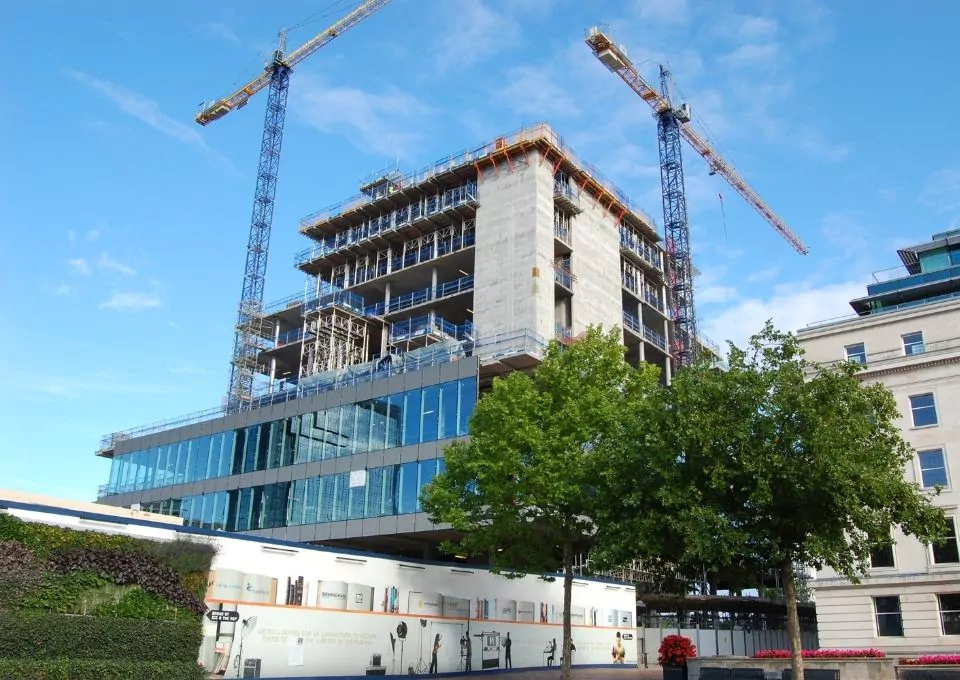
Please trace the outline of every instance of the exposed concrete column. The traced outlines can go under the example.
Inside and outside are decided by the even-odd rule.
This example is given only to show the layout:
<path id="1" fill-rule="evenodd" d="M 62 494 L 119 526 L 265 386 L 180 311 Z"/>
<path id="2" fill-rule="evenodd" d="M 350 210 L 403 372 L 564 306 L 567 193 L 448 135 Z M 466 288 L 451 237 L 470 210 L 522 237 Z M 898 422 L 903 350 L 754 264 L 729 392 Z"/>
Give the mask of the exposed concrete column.
<path id="1" fill-rule="evenodd" d="M 276 378 L 276 358 L 272 357 L 270 361 L 270 393 L 272 393 L 274 389 L 274 385 Z"/>
<path id="2" fill-rule="evenodd" d="M 389 325 L 385 322 L 382 327 L 381 342 L 381 348 L 380 352 L 381 356 L 386 355 L 388 350 L 389 330 Z M 387 281 L 385 285 L 384 302 L 384 311 L 386 312 L 389 306 L 391 298 L 391 283 Z"/>
<path id="3" fill-rule="evenodd" d="M 387 274 L 392 273 L 393 250 L 391 245 L 387 250 Z"/>
<path id="4" fill-rule="evenodd" d="M 436 296 L 436 291 L 438 284 L 438 270 L 435 266 L 431 270 L 431 288 L 430 299 L 434 299 Z"/>
<path id="5" fill-rule="evenodd" d="M 646 342 L 644 341 L 639 344 L 639 362 L 646 362 L 645 352 L 645 348 Z"/>

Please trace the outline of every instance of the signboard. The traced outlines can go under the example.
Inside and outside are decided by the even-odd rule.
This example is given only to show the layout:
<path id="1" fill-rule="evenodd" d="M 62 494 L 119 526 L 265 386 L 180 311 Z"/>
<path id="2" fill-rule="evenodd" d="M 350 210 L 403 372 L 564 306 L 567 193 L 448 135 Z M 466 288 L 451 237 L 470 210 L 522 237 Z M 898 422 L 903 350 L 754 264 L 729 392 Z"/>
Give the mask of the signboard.
<path id="1" fill-rule="evenodd" d="M 211 609 L 207 611 L 206 615 L 209 620 L 215 622 L 226 622 L 233 623 L 239 621 L 240 617 L 238 611 L 216 610 Z"/>

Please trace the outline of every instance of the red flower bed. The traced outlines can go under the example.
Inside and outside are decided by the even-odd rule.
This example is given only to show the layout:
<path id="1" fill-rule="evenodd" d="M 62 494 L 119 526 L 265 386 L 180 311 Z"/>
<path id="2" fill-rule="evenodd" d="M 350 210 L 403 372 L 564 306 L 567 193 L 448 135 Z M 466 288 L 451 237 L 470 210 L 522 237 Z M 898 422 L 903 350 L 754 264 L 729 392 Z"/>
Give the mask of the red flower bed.
<path id="1" fill-rule="evenodd" d="M 960 655 L 956 654 L 948 654 L 946 655 L 923 655 L 915 659 L 900 659 L 900 665 L 960 665 Z"/>
<path id="2" fill-rule="evenodd" d="M 661 642 L 659 649 L 658 661 L 661 666 L 681 666 L 685 664 L 688 659 L 696 657 L 696 648 L 690 639 L 681 635 L 674 634 L 664 637 Z"/>
<path id="3" fill-rule="evenodd" d="M 802 650 L 802 657 L 808 659 L 835 659 L 868 658 L 884 658 L 885 654 L 881 651 L 876 649 L 819 649 L 815 650 Z M 790 650 L 776 649 L 778 650 L 763 650 L 754 654 L 752 658 L 763 659 L 787 659 L 791 658 L 791 654 Z"/>

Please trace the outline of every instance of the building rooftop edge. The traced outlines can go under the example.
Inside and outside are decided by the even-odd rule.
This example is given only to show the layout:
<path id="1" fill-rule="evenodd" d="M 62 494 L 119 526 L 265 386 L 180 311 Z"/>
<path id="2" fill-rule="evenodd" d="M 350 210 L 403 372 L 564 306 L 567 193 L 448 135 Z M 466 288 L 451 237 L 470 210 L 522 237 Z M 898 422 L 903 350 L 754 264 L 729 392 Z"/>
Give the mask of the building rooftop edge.
<path id="1" fill-rule="evenodd" d="M 593 165 L 581 159 L 553 128 L 545 121 L 497 137 L 481 145 L 464 149 L 441 159 L 432 164 L 407 174 L 400 180 L 404 186 L 418 185 L 441 173 L 471 164 L 500 152 L 506 147 L 522 141 L 531 142 L 543 139 L 553 146 L 575 166 L 608 192 L 628 210 L 649 223 L 651 230 L 659 236 L 659 226 L 651 215 Z M 301 231 L 319 222 L 339 215 L 378 199 L 362 193 L 304 216 L 299 222 Z M 369 184 L 370 178 L 364 179 Z"/>
<path id="2" fill-rule="evenodd" d="M 798 337 L 806 337 L 818 334 L 827 334 L 873 322 L 877 323 L 891 321 L 902 316 L 937 313 L 949 310 L 954 307 L 960 309 L 960 297 L 954 299 L 938 300 L 920 304 L 913 304 L 909 306 L 861 315 L 854 314 L 820 321 L 812 322 L 803 328 L 796 331 Z"/>

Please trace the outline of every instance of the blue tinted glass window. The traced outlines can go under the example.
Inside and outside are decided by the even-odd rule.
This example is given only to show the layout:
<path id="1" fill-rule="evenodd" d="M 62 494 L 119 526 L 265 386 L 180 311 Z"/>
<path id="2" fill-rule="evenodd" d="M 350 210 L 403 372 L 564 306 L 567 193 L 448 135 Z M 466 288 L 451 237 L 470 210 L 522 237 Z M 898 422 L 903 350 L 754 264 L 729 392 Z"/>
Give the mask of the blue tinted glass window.
<path id="1" fill-rule="evenodd" d="M 252 495 L 249 529 L 254 530 L 263 528 L 262 524 L 264 516 L 264 486 L 252 487 Z"/>
<path id="2" fill-rule="evenodd" d="M 189 460 L 189 442 L 180 442 L 174 446 L 176 446 L 178 451 L 176 460 L 175 479 L 175 483 L 179 484 L 184 482 L 186 477 L 186 472 Z"/>
<path id="3" fill-rule="evenodd" d="M 459 425 L 458 416 L 458 396 L 459 386 L 457 381 L 454 381 L 441 384 L 440 407 L 440 417 L 439 438 L 442 439 L 457 436 Z"/>
<path id="4" fill-rule="evenodd" d="M 228 512 L 227 506 L 228 496 L 227 492 L 217 492 L 214 496 L 214 507 L 212 525 L 211 529 L 218 530 L 225 530 Z"/>
<path id="5" fill-rule="evenodd" d="M 231 474 L 238 474 L 244 471 L 245 452 L 246 448 L 245 444 L 246 440 L 246 429 L 238 429 L 234 431 L 234 443 L 231 467 Z"/>
<path id="6" fill-rule="evenodd" d="M 164 476 L 164 485 L 171 485 L 176 483 L 176 469 L 179 445 L 177 444 L 169 444 L 167 447 L 166 466 Z"/>
<path id="7" fill-rule="evenodd" d="M 400 465 L 392 465 L 384 467 L 384 477 L 383 482 L 384 486 L 383 493 L 382 511 L 384 515 L 394 515 L 398 513 L 397 500 L 398 502 L 397 492 L 399 481 Z"/>
<path id="8" fill-rule="evenodd" d="M 236 522 L 237 531 L 244 531 L 251 529 L 251 520 L 253 496 L 253 489 L 249 487 L 240 490 Z"/>
<path id="9" fill-rule="evenodd" d="M 283 422 L 281 419 L 262 426 L 261 437 L 269 430 L 269 441 L 266 460 L 264 469 L 272 469 L 280 466 L 282 454 L 284 433 Z"/>
<path id="10" fill-rule="evenodd" d="M 209 479 L 215 478 L 221 476 L 221 456 L 223 448 L 223 433 L 218 433 L 211 436 L 211 447 L 206 476 Z"/>
<path id="11" fill-rule="evenodd" d="M 420 429 L 422 398 L 420 390 L 411 390 L 404 393 L 403 420 L 403 428 L 402 445 L 408 445 L 420 443 Z"/>
<path id="12" fill-rule="evenodd" d="M 422 412 L 422 420 L 421 441 L 425 442 L 430 441 L 435 441 L 438 437 L 438 429 L 440 417 L 440 385 L 435 385 L 423 389 Z"/>
<path id="13" fill-rule="evenodd" d="M 235 444 L 235 435 L 234 430 L 222 433 L 221 453 L 220 456 L 218 476 L 228 476 L 231 472 L 233 461 L 233 452 Z"/>
<path id="14" fill-rule="evenodd" d="M 226 531 L 239 531 L 239 516 L 240 490 L 232 490 L 227 492 L 228 496 L 227 507 Z"/>
<path id="15" fill-rule="evenodd" d="M 318 522 L 318 513 L 320 509 L 321 479 L 318 477 L 314 477 L 307 480 L 304 502 L 303 524 L 312 524 Z"/>
<path id="16" fill-rule="evenodd" d="M 386 430 L 386 437 L 385 448 L 393 448 L 401 445 L 402 437 L 403 411 L 404 394 L 395 394 L 388 397 L 388 404 Z"/>
<path id="17" fill-rule="evenodd" d="M 202 513 L 200 526 L 205 529 L 212 529 L 214 513 L 215 499 L 215 494 L 204 494 L 203 499 Z"/>
<path id="18" fill-rule="evenodd" d="M 938 423 L 935 401 L 932 393 L 910 396 L 913 425 L 915 427 L 934 425 Z"/>
<path id="19" fill-rule="evenodd" d="M 192 526 L 191 515 L 193 504 L 193 497 L 187 496 L 180 500 L 179 507 L 176 514 L 184 520 L 184 524 L 188 526 Z"/>
<path id="20" fill-rule="evenodd" d="M 337 455 L 342 456 L 351 455 L 356 452 L 357 446 L 356 421 L 357 419 L 357 406 L 353 404 L 345 404 L 340 409 L 340 424 L 339 428 L 340 438 L 340 444 Z"/>
<path id="21" fill-rule="evenodd" d="M 350 486 L 348 481 L 349 494 L 348 511 L 348 519 L 362 519 L 365 515 L 366 500 L 369 481 L 369 472 L 364 476 L 366 477 L 364 485 L 360 486 Z"/>
<path id="22" fill-rule="evenodd" d="M 291 465 L 294 462 L 300 422 L 300 417 L 291 417 L 283 420 L 284 428 L 284 439 L 281 457 L 281 466 Z"/>
<path id="23" fill-rule="evenodd" d="M 418 494 L 416 507 L 417 511 L 422 511 L 419 495 L 423 488 L 432 481 L 436 474 L 437 470 L 437 459 L 429 459 L 431 460 L 419 461 L 419 472 L 420 478 L 419 482 L 420 488 Z"/>
<path id="24" fill-rule="evenodd" d="M 251 472 L 256 470 L 257 445 L 259 428 L 255 426 L 245 428 L 245 447 L 243 461 L 242 472 Z"/>
<path id="25" fill-rule="evenodd" d="M 382 515 L 382 507 L 385 477 L 389 468 L 379 467 L 368 471 L 366 504 L 364 516 L 369 517 L 378 517 Z"/>
<path id="26" fill-rule="evenodd" d="M 271 423 L 262 423 L 255 429 L 259 430 L 258 437 L 258 443 L 254 470 L 266 470 L 269 456 L 270 436 Z"/>
<path id="27" fill-rule="evenodd" d="M 132 463 L 132 454 L 125 454 L 121 456 L 120 482 L 119 482 L 121 491 L 125 491 L 133 488 L 135 479 L 135 469 Z M 131 479 L 131 472 L 134 472 L 133 482 Z"/>
<path id="28" fill-rule="evenodd" d="M 263 486 L 263 516 L 261 528 L 278 528 L 286 525 L 287 507 L 291 482 L 280 482 Z"/>
<path id="29" fill-rule="evenodd" d="M 337 406 L 326 410 L 325 414 L 326 418 L 324 429 L 324 451 L 323 458 L 328 459 L 343 456 L 346 448 L 346 441 L 341 430 L 341 425 L 343 418 L 342 407 Z"/>
<path id="30" fill-rule="evenodd" d="M 131 482 L 130 487 L 136 490 L 142 489 L 143 477 L 143 467 L 141 463 L 143 451 L 137 451 L 130 454 L 131 466 L 131 472 L 130 476 Z"/>
<path id="31" fill-rule="evenodd" d="M 459 434 L 464 435 L 468 434 L 469 424 L 469 420 L 472 415 L 477 399 L 477 385 L 475 376 L 459 380 Z"/>
<path id="32" fill-rule="evenodd" d="M 356 409 L 356 418 L 355 431 L 356 445 L 354 448 L 354 453 L 363 453 L 371 450 L 371 430 L 373 422 L 373 402 L 368 400 L 358 403 Z"/>
<path id="33" fill-rule="evenodd" d="M 336 491 L 335 496 L 332 502 L 332 513 L 331 517 L 333 521 L 341 521 L 347 519 L 347 515 L 349 500 L 349 490 L 348 486 L 349 478 L 349 473 L 343 473 L 331 476 L 336 480 Z"/>
<path id="34" fill-rule="evenodd" d="M 206 436 L 194 441 L 193 446 L 195 453 L 193 457 L 192 466 L 193 470 L 192 477 L 194 481 L 205 480 L 210 456 L 211 440 L 210 436 Z"/>
<path id="35" fill-rule="evenodd" d="M 337 475 L 327 475 L 320 478 L 321 483 L 319 505 L 317 520 L 319 522 L 326 522 L 331 521 L 334 517 L 334 508 L 337 498 Z"/>
<path id="36" fill-rule="evenodd" d="M 302 523 L 303 511 L 303 502 L 306 484 L 306 480 L 296 480 L 291 483 L 290 494 L 287 509 L 287 515 L 286 522 L 288 526 L 295 526 Z"/>
<path id="37" fill-rule="evenodd" d="M 378 451 L 383 449 L 386 445 L 386 441 L 388 429 L 388 420 L 389 402 L 387 397 L 382 397 L 370 401 L 371 415 L 371 422 L 369 451 Z"/>
<path id="38" fill-rule="evenodd" d="M 418 475 L 419 466 L 417 462 L 408 462 L 400 465 L 399 497 L 398 501 L 398 514 L 406 514 L 416 512 L 418 501 L 419 486 Z"/>
<path id="39" fill-rule="evenodd" d="M 115 492 L 119 486 L 118 479 L 119 481 L 120 464 L 120 456 L 116 456 L 111 460 L 110 473 L 108 484 L 108 490 L 111 492 Z"/>
<path id="40" fill-rule="evenodd" d="M 950 259 L 951 265 L 956 266 L 960 265 L 960 249 L 955 249 L 950 251 Z"/>
<path id="41" fill-rule="evenodd" d="M 443 473 L 446 470 L 445 459 L 440 457 L 437 461 L 437 474 Z"/>
<path id="42" fill-rule="evenodd" d="M 144 488 L 148 489 L 157 487 L 157 483 L 156 479 L 160 449 L 159 447 L 150 448 L 146 461 L 146 474 Z"/>
<path id="43" fill-rule="evenodd" d="M 197 448 L 198 442 L 197 440 L 189 440 L 182 442 L 181 446 L 187 451 L 187 464 L 184 472 L 183 481 L 188 483 L 194 481 L 194 469 L 196 460 L 198 456 L 198 452 Z"/>

